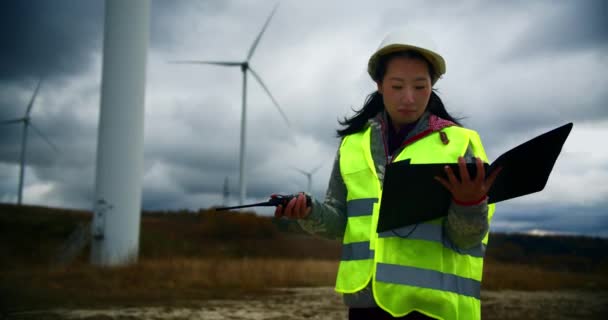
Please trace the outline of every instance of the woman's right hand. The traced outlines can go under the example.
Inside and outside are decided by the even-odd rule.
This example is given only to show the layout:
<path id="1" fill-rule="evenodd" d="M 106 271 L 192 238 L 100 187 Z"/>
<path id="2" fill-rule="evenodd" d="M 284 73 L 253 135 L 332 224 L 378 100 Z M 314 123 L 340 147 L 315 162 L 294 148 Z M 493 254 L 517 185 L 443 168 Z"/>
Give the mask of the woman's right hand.
<path id="1" fill-rule="evenodd" d="M 282 205 L 278 205 L 275 210 L 275 217 L 277 218 L 286 217 L 292 219 L 301 219 L 306 218 L 310 213 L 313 207 L 307 207 L 307 201 L 305 193 L 299 193 L 295 198 L 289 201 L 284 209 Z M 274 195 L 270 196 L 273 197 Z"/>

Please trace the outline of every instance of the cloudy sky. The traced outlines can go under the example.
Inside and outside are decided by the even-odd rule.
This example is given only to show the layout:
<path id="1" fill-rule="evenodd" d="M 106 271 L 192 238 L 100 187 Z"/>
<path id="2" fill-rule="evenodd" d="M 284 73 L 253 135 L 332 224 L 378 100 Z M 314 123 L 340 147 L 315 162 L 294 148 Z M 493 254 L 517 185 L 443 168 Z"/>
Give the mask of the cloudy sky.
<path id="1" fill-rule="evenodd" d="M 574 127 L 544 191 L 499 204 L 492 226 L 493 230 L 510 231 L 544 230 L 608 237 L 608 229 L 608 67 L 608 5 L 606 1 L 362 1 L 282 0 L 250 62 L 283 108 L 292 123 L 289 129 L 260 85 L 250 75 L 248 80 L 247 175 L 248 201 L 261 201 L 272 193 L 291 193 L 307 189 L 306 177 L 292 168 L 308 171 L 323 164 L 313 177 L 313 195 L 323 199 L 339 140 L 334 136 L 340 119 L 351 114 L 376 87 L 366 73 L 367 60 L 388 32 L 411 26 L 431 34 L 447 62 L 447 74 L 435 85 L 451 114 L 463 118 L 464 125 L 479 132 L 491 160 L 520 143 L 557 126 L 574 121 Z M 168 64 L 168 60 L 190 59 L 242 61 L 277 1 L 157 1 L 152 1 L 146 92 L 143 209 L 196 209 L 221 204 L 224 179 L 228 176 L 233 205 L 237 202 L 242 73 L 238 68 Z M 0 3 L 0 120 L 22 117 L 40 76 L 45 77 L 31 114 L 33 124 L 60 149 L 56 152 L 31 130 L 28 141 L 24 204 L 92 209 L 100 93 L 104 11 L 104 1 L 55 1 L 13 0 Z M 13 203 L 17 198 L 21 125 L 0 125 L 0 202 Z"/>

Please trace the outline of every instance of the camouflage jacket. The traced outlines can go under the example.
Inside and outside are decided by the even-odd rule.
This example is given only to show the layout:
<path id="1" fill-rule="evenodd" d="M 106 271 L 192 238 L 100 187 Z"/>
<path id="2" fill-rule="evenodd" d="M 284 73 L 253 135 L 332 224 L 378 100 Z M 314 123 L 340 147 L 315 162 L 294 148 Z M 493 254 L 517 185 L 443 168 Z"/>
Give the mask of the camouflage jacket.
<path id="1" fill-rule="evenodd" d="M 298 221 L 301 227 L 309 233 L 332 239 L 341 240 L 344 234 L 346 223 L 346 187 L 341 175 L 338 149 L 324 202 L 320 202 L 314 199 L 311 213 L 304 219 Z M 465 249 L 475 246 L 484 238 L 489 229 L 487 217 L 488 211 L 487 201 L 473 206 L 462 206 L 452 202 L 448 212 L 447 217 L 444 221 L 444 229 L 450 241 L 459 248 Z M 386 154 L 385 147 L 386 141 L 382 141 L 388 137 L 384 123 L 388 123 L 385 112 L 381 112 L 374 118 L 370 119 L 368 123 L 371 128 L 371 151 L 380 183 L 382 185 L 386 165 L 390 160 L 391 155 Z M 455 124 L 449 121 L 440 118 L 427 112 L 420 119 L 415 127 L 409 132 L 404 141 L 412 141 L 427 134 Z M 376 307 L 373 297 L 370 284 L 366 288 L 355 294 L 344 294 L 344 301 L 348 307 Z M 473 155 L 469 147 L 465 156 L 466 162 L 473 162 Z M 399 154 L 405 145 L 396 150 L 395 155 Z"/>

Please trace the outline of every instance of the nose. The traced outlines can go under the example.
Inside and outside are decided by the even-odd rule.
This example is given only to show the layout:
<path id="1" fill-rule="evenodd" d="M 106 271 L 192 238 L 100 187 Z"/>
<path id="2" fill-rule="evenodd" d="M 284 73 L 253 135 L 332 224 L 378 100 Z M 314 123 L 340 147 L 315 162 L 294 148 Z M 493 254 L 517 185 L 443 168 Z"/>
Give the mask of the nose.
<path id="1" fill-rule="evenodd" d="M 405 88 L 405 90 L 403 90 L 403 94 L 401 98 L 402 102 L 406 104 L 410 104 L 414 102 L 414 90 L 411 88 Z"/>

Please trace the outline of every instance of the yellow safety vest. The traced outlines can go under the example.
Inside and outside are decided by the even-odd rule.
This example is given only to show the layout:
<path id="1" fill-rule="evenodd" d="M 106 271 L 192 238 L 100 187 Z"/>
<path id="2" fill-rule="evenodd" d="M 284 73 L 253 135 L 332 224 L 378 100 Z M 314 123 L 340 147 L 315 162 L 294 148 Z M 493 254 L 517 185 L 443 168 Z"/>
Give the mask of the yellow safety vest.
<path id="1" fill-rule="evenodd" d="M 347 191 L 347 223 L 343 240 L 342 255 L 336 282 L 336 291 L 342 293 L 354 293 L 366 287 L 371 279 L 375 301 L 380 307 L 396 317 L 404 316 L 414 310 L 438 319 L 480 319 L 480 289 L 485 248 L 488 240 L 487 234 L 479 246 L 466 250 L 460 250 L 449 241 L 442 227 L 444 218 L 428 221 L 424 223 L 378 234 L 376 230 L 382 192 L 370 148 L 370 138 L 371 128 L 344 138 L 340 148 L 340 169 Z M 411 163 L 456 163 L 459 156 L 463 156 L 470 145 L 475 155 L 487 163 L 487 158 L 479 137 L 475 131 L 456 126 L 441 129 L 449 138 L 449 143 L 444 144 L 438 132 L 434 132 L 405 147 L 394 160 L 399 161 L 411 158 Z M 488 220 L 494 213 L 494 205 L 489 205 Z"/>

